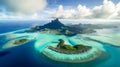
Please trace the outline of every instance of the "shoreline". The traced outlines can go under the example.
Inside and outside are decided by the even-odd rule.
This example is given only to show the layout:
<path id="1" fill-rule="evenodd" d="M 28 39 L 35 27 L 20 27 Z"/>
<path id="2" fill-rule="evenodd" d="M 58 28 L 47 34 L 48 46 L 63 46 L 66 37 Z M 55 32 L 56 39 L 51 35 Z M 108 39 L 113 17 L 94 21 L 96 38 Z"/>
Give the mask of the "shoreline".
<path id="1" fill-rule="evenodd" d="M 77 54 L 86 52 L 90 50 L 91 48 L 92 50 L 92 47 L 88 47 L 88 46 L 84 48 L 83 49 L 70 51 L 71 50 L 64 50 L 50 46 L 48 46 L 48 49 L 50 49 L 57 52 L 67 54 Z"/>
<path id="2" fill-rule="evenodd" d="M 57 52 L 50 50 L 49 52 L 49 49 L 45 48 L 42 52 L 44 55 L 50 59 L 51 59 L 55 61 L 63 62 L 74 63 L 79 63 L 88 62 L 93 60 L 99 57 L 102 53 L 102 51 L 98 49 L 94 48 L 85 53 L 75 54 L 65 54 Z M 83 55 L 88 54 L 85 56 Z M 50 53 L 50 51 L 51 51 L 51 52 Z M 51 53 L 52 52 L 54 53 Z"/>

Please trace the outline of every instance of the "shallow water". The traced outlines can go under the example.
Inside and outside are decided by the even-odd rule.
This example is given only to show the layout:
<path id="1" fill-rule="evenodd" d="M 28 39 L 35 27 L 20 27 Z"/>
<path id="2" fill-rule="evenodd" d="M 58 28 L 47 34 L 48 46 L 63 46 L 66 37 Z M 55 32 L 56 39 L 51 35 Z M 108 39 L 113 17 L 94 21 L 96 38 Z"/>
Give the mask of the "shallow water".
<path id="1" fill-rule="evenodd" d="M 59 36 L 50 34 L 46 34 L 30 33 L 15 33 L 18 32 L 14 30 L 16 30 L 20 29 L 20 30 L 25 28 L 20 26 L 19 28 L 13 29 L 12 28 L 8 30 L 2 31 L 0 31 L 0 33 L 6 33 L 6 34 L 4 34 L 0 35 L 0 67 L 42 67 L 40 66 L 45 67 L 115 67 L 120 67 L 120 48 L 120 41 L 119 43 L 120 38 L 120 34 L 118 30 L 110 30 L 105 33 L 106 30 L 101 30 L 101 34 L 100 32 L 96 34 L 80 35 L 73 37 L 69 38 L 71 37 Z M 96 48 L 98 48 L 105 52 L 104 53 L 104 54 L 98 58 L 92 61 L 84 63 L 66 63 L 62 62 L 54 61 L 48 58 L 41 53 L 42 50 L 49 45 L 56 45 L 57 42 L 58 44 L 58 39 L 64 39 L 66 42 L 66 44 L 75 45 L 78 43 L 79 43 L 92 46 Z M 11 40 L 19 39 L 20 38 L 28 38 L 33 39 L 28 42 L 27 43 L 16 46 L 13 46 L 6 48 L 3 49 L 2 47 L 6 45 L 7 46 L 9 46 L 10 45 L 5 43 L 11 42 Z M 117 31 L 117 33 L 113 33 L 116 31 Z M 10 32 L 11 33 L 7 33 L 5 32 Z M 3 26 L 4 28 L 6 27 L 4 26 Z M 11 32 L 12 31 L 14 31 L 15 32 Z M 12 25 L 11 27 L 13 27 Z M 27 27 L 29 27 L 28 25 Z M 26 29 L 26 26 L 25 27 Z"/>
<path id="2" fill-rule="evenodd" d="M 51 44 L 50 42 L 59 42 L 56 40 L 60 39 L 61 38 L 67 41 L 66 43 L 69 44 L 70 40 L 73 41 L 75 40 L 73 39 L 77 37 L 68 38 L 70 37 L 65 38 L 67 37 L 63 36 L 59 36 L 59 38 L 58 37 L 57 35 L 47 34 L 42 34 L 32 33 L 34 34 L 28 33 L 19 34 L 17 33 L 18 34 L 13 33 L 10 38 L 6 38 L 9 40 L 7 41 L 13 40 L 17 38 L 19 39 L 20 38 L 26 38 L 24 37 L 29 38 L 29 37 L 33 38 L 34 36 L 34 39 L 26 43 L 16 47 L 9 48 L 2 50 L 5 51 L 3 50 L 9 51 L 9 53 L 3 56 L 0 56 L 0 60 L 3 60 L 1 61 L 0 62 L 0 66 L 3 67 L 22 67 L 24 66 L 29 67 L 27 66 L 34 67 L 40 67 L 41 65 L 44 66 L 51 67 L 49 66 L 58 67 L 75 67 L 73 66 L 80 67 L 89 67 L 87 66 L 96 67 L 108 67 L 106 66 L 113 67 L 115 65 L 117 66 L 115 67 L 120 67 L 120 63 L 119 65 L 120 59 L 120 48 L 116 46 L 113 46 L 114 44 L 109 43 L 98 40 L 92 40 L 86 39 L 87 36 L 91 36 L 89 35 L 80 35 L 83 37 L 80 37 L 80 41 L 79 42 L 84 44 L 91 45 L 97 48 L 99 48 L 104 51 L 106 51 L 106 53 L 100 57 L 92 61 L 84 63 L 66 63 L 54 61 L 48 58 L 42 54 L 41 53 L 42 49 L 43 49 L 47 46 Z M 1 41 L 2 46 L 4 46 L 4 44 L 7 40 L 5 39 L 7 35 L 5 36 L 6 35 L 2 36 L 1 35 L 0 39 L 4 39 L 4 40 Z M 116 37 L 115 35 L 111 35 L 111 38 L 112 36 L 115 40 L 115 38 L 119 38 L 120 37 L 117 33 Z M 97 35 L 97 37 L 102 37 L 98 35 Z M 76 45 L 75 41 L 73 44 L 75 43 Z M 12 36 L 15 35 L 14 37 Z M 57 44 L 52 44 L 55 45 Z M 40 47 L 38 48 L 35 47 Z M 77 40 L 76 42 L 78 42 Z"/>

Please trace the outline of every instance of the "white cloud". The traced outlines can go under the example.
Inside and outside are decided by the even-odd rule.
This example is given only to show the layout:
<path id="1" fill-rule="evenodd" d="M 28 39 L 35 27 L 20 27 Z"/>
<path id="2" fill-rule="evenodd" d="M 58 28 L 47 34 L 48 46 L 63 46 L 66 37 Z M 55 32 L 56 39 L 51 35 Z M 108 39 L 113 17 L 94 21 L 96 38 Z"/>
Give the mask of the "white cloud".
<path id="1" fill-rule="evenodd" d="M 33 13 L 33 15 L 37 13 L 39 11 L 44 9 L 47 4 L 46 0 L 5 0 L 5 2 L 9 9 L 10 9 L 16 13 L 16 14 L 21 15 L 32 15 Z"/>
<path id="2" fill-rule="evenodd" d="M 79 4 L 77 7 L 77 9 L 66 9 L 61 5 L 59 5 L 58 9 L 55 11 L 47 11 L 48 15 L 49 13 L 51 17 L 52 14 L 52 17 L 59 18 L 63 18 L 67 19 L 76 18 L 76 19 L 80 18 L 84 18 L 89 16 L 90 15 L 91 15 L 90 9 L 85 6 L 83 6 Z"/>
<path id="3" fill-rule="evenodd" d="M 74 9 L 70 9 L 64 10 L 63 6 L 61 5 L 60 5 L 57 10 L 58 11 L 53 11 L 56 13 L 53 13 L 53 17 L 62 18 L 73 18 L 73 16 L 75 12 L 75 10 Z"/>
<path id="4" fill-rule="evenodd" d="M 97 6 L 95 6 L 92 10 L 92 15 L 93 13 L 92 18 L 110 18 L 110 17 L 115 11 L 115 4 L 113 2 L 106 0 L 104 0 L 103 3 L 103 5 Z"/>
<path id="5" fill-rule="evenodd" d="M 81 19 L 120 19 L 120 2 L 117 4 L 116 4 L 109 0 L 104 0 L 102 5 L 96 6 L 92 7 L 94 8 L 89 8 L 83 5 L 81 5 L 79 4 L 76 8 L 72 9 L 64 9 L 64 8 L 61 4 L 56 11 L 53 11 L 49 14 L 52 15 L 52 17 L 63 18 L 68 19 L 72 19 L 70 18 L 77 19 L 75 18 L 79 19 L 83 18 Z"/>
<path id="6" fill-rule="evenodd" d="M 91 15 L 90 9 L 85 6 L 79 5 L 78 4 L 77 11 L 77 15 L 76 13 L 77 18 L 83 18 L 88 16 Z"/>
<path id="7" fill-rule="evenodd" d="M 117 19 L 120 19 L 120 1 L 116 6 L 115 13 L 111 16 Z"/>

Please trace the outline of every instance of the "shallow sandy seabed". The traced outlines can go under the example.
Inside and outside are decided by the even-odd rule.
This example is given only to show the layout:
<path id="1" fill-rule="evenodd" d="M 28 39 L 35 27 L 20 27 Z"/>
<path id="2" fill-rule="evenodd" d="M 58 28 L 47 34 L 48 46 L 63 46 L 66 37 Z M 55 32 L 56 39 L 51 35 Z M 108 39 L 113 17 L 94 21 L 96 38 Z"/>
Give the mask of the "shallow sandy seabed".
<path id="1" fill-rule="evenodd" d="M 78 63 L 90 61 L 98 57 L 99 57 L 102 52 L 102 51 L 106 51 L 103 47 L 104 44 L 100 43 L 101 42 L 110 44 L 114 46 L 120 46 L 120 40 L 119 42 L 120 36 L 120 34 L 112 34 L 96 35 L 87 35 L 81 34 L 83 35 L 77 35 L 73 37 L 67 37 L 63 35 L 58 35 L 48 34 L 32 33 L 8 33 L 4 35 L 6 36 L 5 40 L 6 38 L 5 42 L 7 43 L 1 45 L 0 47 L 3 47 L 0 49 L 5 49 L 9 48 L 16 47 L 16 45 L 13 44 L 14 41 L 18 39 L 25 38 L 31 40 L 36 40 L 35 44 L 34 45 L 35 49 L 41 53 L 41 52 L 48 57 L 54 60 L 58 61 L 67 62 L 69 61 L 75 63 L 73 62 L 77 63 L 76 62 Z M 65 43 L 71 45 L 82 44 L 90 46 L 92 46 L 92 49 L 89 51 L 82 54 L 70 55 L 68 55 L 60 53 L 53 51 L 50 50 L 45 47 L 52 45 L 50 46 L 54 46 L 57 45 L 59 41 L 57 40 L 61 39 L 65 40 Z M 4 36 L 2 35 L 4 34 L 0 35 L 1 36 Z M 19 44 L 21 45 L 23 44 Z M 17 47 L 18 46 L 19 46 L 18 44 Z M 1 37 L 0 38 L 1 40 Z"/>

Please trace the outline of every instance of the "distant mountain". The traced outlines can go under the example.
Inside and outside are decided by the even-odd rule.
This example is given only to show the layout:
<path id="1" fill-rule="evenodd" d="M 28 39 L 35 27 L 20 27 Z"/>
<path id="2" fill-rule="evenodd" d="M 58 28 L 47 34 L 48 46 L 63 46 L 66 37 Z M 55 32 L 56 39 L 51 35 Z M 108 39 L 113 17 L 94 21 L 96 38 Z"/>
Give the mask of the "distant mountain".
<path id="1" fill-rule="evenodd" d="M 76 35 L 76 33 L 71 31 L 69 26 L 67 26 L 60 22 L 58 18 L 54 19 L 56 20 L 53 20 L 47 24 L 46 24 L 42 26 L 37 26 L 33 27 L 26 31 L 27 32 L 37 32 L 46 33 L 57 34 L 62 35 L 71 36 Z"/>
<path id="2" fill-rule="evenodd" d="M 56 34 L 60 35 L 73 36 L 77 34 L 85 33 L 87 33 L 85 32 L 90 33 L 95 31 L 92 29 L 81 27 L 76 26 L 72 25 L 73 26 L 67 26 L 60 22 L 58 18 L 54 19 L 56 20 L 53 20 L 50 22 L 42 26 L 37 26 L 33 27 L 26 31 L 27 32 L 36 32 L 45 33 Z"/>

